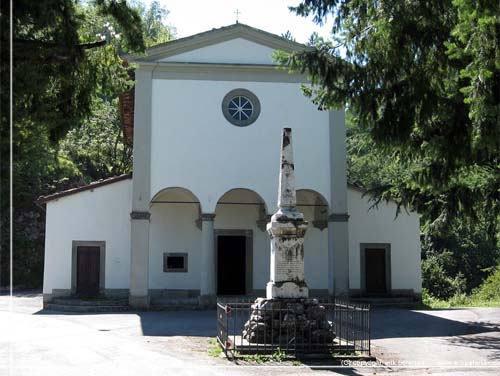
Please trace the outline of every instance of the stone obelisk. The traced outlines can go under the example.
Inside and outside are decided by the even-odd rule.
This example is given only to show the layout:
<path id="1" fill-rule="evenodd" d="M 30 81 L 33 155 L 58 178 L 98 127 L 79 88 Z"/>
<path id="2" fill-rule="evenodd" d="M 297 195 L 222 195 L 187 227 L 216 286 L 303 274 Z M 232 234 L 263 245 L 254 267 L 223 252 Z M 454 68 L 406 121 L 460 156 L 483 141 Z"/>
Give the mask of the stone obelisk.
<path id="1" fill-rule="evenodd" d="M 308 288 L 305 280 L 304 269 L 304 236 L 308 225 L 302 213 L 296 209 L 296 197 L 292 141 L 292 130 L 284 127 L 282 137 L 278 200 L 278 211 L 271 217 L 271 221 L 267 226 L 267 230 L 271 237 L 271 261 L 270 280 L 267 285 L 266 294 L 266 299 L 280 299 L 285 298 L 299 299 L 308 297 Z"/>
<path id="2" fill-rule="evenodd" d="M 294 346 L 305 344 L 319 346 L 329 346 L 335 337 L 332 326 L 327 317 L 325 307 L 320 305 L 317 299 L 308 299 L 308 288 L 305 280 L 304 269 L 304 237 L 307 226 L 303 214 L 296 209 L 296 198 L 291 128 L 284 128 L 282 137 L 278 202 L 278 211 L 271 217 L 271 221 L 267 226 L 267 230 L 271 237 L 271 267 L 270 280 L 267 285 L 266 298 L 257 298 L 251 308 L 251 314 L 249 319 L 245 324 L 242 337 L 250 343 L 262 343 L 288 346 L 293 342 Z"/>

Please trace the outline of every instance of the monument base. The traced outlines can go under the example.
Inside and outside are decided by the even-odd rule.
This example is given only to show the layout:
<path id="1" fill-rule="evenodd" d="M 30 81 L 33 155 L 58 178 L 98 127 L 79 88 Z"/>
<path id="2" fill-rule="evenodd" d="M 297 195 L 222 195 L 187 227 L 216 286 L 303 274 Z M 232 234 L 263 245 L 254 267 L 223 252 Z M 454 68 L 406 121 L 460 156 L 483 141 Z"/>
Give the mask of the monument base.
<path id="1" fill-rule="evenodd" d="M 273 299 L 257 298 L 252 307 L 250 318 L 245 324 L 243 334 L 243 338 L 251 343 L 264 343 L 277 345 L 294 343 L 296 345 L 300 344 L 327 345 L 331 343 L 335 337 L 334 329 L 331 322 L 328 321 L 327 312 L 324 306 L 320 305 L 317 299 L 301 298 L 303 299 Z"/>
<path id="2" fill-rule="evenodd" d="M 308 297 L 308 288 L 305 283 L 301 286 L 294 282 L 284 282 L 280 283 L 272 282 L 268 282 L 266 288 L 266 299 L 297 299 L 304 298 L 304 299 Z"/>

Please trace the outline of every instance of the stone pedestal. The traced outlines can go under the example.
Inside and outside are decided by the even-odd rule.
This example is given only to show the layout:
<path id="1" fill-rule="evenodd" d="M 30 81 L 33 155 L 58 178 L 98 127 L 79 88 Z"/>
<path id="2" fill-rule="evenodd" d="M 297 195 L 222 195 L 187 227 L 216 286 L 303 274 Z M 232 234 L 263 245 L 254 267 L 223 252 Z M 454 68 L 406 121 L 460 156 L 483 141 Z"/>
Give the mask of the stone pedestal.
<path id="1" fill-rule="evenodd" d="M 307 228 L 307 222 L 305 222 L 300 212 L 288 210 L 284 212 L 281 208 L 277 213 L 272 216 L 271 221 L 267 226 L 267 230 L 271 237 L 271 265 L 270 280 L 267 285 L 266 292 L 266 298 L 271 299 L 288 298 L 295 299 L 308 297 L 308 288 L 305 280 L 304 269 L 304 235 Z"/>
<path id="2" fill-rule="evenodd" d="M 328 321 L 325 307 L 319 304 L 316 299 L 303 298 L 301 299 L 270 299 L 258 298 L 252 306 L 252 311 L 249 320 L 246 322 L 242 337 L 251 343 L 258 343 L 298 345 L 302 344 L 313 345 L 324 345 L 332 342 L 335 336 L 332 324 Z"/>

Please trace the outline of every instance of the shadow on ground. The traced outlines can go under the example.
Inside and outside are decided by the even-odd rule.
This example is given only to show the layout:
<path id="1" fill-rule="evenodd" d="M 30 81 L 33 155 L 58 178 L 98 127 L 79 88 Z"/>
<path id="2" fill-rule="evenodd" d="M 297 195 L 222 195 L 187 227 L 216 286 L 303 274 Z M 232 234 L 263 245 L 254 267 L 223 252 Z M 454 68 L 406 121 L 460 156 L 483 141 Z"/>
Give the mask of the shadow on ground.
<path id="1" fill-rule="evenodd" d="M 36 289 L 32 290 L 13 290 L 13 294 L 12 292 L 13 297 L 22 297 L 27 298 L 42 297 L 42 290 Z M 1 291 L 0 289 L 0 296 L 6 296 L 10 295 L 10 291 L 6 289 L 2 289 Z"/>
<path id="2" fill-rule="evenodd" d="M 141 312 L 137 313 L 140 317 L 142 329 L 144 335 L 151 336 L 192 336 L 215 337 L 217 333 L 216 328 L 216 311 L 212 310 L 206 311 L 179 311 L 157 312 Z"/>
<path id="3" fill-rule="evenodd" d="M 216 310 L 178 311 L 156 311 L 134 312 L 90 313 L 83 313 L 63 312 L 47 310 L 41 310 L 33 314 L 42 315 L 75 315 L 82 316 L 105 315 L 134 315 L 139 316 L 143 335 L 148 336 L 185 336 L 216 337 Z"/>
<path id="4" fill-rule="evenodd" d="M 481 348 L 499 349 L 500 345 L 498 338 L 489 337 L 487 333 L 500 332 L 500 325 L 484 322 L 463 322 L 451 319 L 439 317 L 431 313 L 437 313 L 441 311 L 414 311 L 403 309 L 376 308 L 372 311 L 371 320 L 371 340 L 397 338 L 440 337 L 458 337 L 453 340 L 459 345 Z M 67 313 L 45 310 L 41 310 L 35 314 L 54 315 L 106 315 L 110 314 L 129 315 L 139 315 L 141 328 L 144 335 L 149 336 L 189 336 L 212 337 L 216 336 L 216 310 L 151 311 L 102 313 Z M 479 337 L 478 334 L 485 334 Z"/>
<path id="5" fill-rule="evenodd" d="M 470 336 L 472 335 L 457 336 L 450 339 L 450 343 L 456 346 L 461 346 L 474 349 L 481 350 L 486 350 L 488 360 L 493 361 L 500 361 L 500 335 L 495 335 L 482 334 Z M 499 333 L 500 329 L 498 328 L 491 330 Z M 492 324 L 484 323 L 486 327 Z"/>
<path id="6" fill-rule="evenodd" d="M 371 320 L 372 326 L 371 335 L 371 339 L 398 338 L 425 337 L 438 337 L 459 336 L 492 332 L 499 331 L 498 327 L 490 323 L 478 322 L 469 323 L 453 320 L 432 315 L 431 312 L 435 313 L 440 311 L 414 311 L 402 309 L 373 309 Z"/>

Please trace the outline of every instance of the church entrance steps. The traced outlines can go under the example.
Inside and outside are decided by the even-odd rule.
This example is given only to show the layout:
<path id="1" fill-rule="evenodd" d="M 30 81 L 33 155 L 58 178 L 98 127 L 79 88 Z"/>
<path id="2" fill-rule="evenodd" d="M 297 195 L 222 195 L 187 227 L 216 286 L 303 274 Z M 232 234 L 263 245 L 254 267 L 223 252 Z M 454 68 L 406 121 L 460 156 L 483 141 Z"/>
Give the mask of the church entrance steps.
<path id="1" fill-rule="evenodd" d="M 128 299 L 106 298 L 78 298 L 56 298 L 44 305 L 44 309 L 65 312 L 79 312 L 83 313 L 90 312 L 116 312 L 127 311 L 129 310 Z"/>
<path id="2" fill-rule="evenodd" d="M 360 303 L 369 304 L 376 307 L 389 306 L 404 304 L 413 304 L 417 302 L 414 297 L 393 297 L 387 296 L 389 297 L 351 297 L 349 300 L 354 303 Z"/>
<path id="3" fill-rule="evenodd" d="M 198 297 L 191 297 L 189 298 L 157 298 L 151 299 L 151 303 L 150 308 L 152 310 L 161 310 L 163 309 L 168 310 L 173 309 L 171 310 L 180 309 L 198 309 L 199 307 Z"/>

